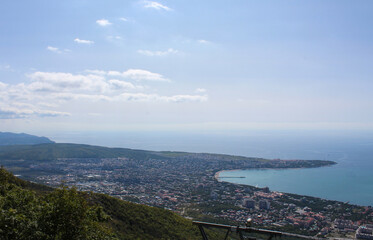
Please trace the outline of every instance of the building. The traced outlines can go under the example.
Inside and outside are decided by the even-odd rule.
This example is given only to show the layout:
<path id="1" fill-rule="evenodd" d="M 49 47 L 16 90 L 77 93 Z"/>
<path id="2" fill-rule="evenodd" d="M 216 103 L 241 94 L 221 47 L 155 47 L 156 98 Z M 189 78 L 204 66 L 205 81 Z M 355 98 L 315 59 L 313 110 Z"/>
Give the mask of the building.
<path id="1" fill-rule="evenodd" d="M 259 203 L 259 209 L 268 210 L 270 209 L 270 202 L 266 200 L 260 200 Z"/>
<path id="2" fill-rule="evenodd" d="M 212 191 L 210 195 L 211 199 L 216 200 L 218 197 L 219 196 L 216 192 Z"/>
<path id="3" fill-rule="evenodd" d="M 236 200 L 242 200 L 244 196 L 242 193 L 239 193 L 235 195 Z"/>
<path id="4" fill-rule="evenodd" d="M 373 240 L 373 225 L 366 225 L 364 226 L 360 226 L 356 231 L 356 236 L 355 234 L 356 239 L 364 239 Z"/>
<path id="5" fill-rule="evenodd" d="M 249 198 L 245 198 L 243 201 L 243 206 L 247 208 L 255 208 L 255 202 L 256 204 L 255 200 Z"/>
<path id="6" fill-rule="evenodd" d="M 267 193 L 271 192 L 270 191 L 269 187 L 264 187 L 263 190 L 263 192 Z"/>

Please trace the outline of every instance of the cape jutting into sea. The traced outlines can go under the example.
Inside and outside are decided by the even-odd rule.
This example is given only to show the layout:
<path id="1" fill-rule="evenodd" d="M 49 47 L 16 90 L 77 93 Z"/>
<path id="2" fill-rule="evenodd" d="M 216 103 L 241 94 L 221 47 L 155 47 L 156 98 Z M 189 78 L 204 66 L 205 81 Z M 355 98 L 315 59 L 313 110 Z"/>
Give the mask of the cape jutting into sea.
<path id="1" fill-rule="evenodd" d="M 219 153 L 274 159 L 304 159 L 331 160 L 336 161 L 338 165 L 313 169 L 265 170 L 243 170 L 232 172 L 222 172 L 220 176 L 237 176 L 245 178 L 227 178 L 223 180 L 235 183 L 246 184 L 261 187 L 267 186 L 272 190 L 306 195 L 347 202 L 360 205 L 373 205 L 373 132 L 361 131 L 255 131 L 220 132 L 218 133 L 206 132 L 156 132 L 115 132 L 63 133 L 55 134 L 54 140 L 58 142 L 74 142 L 116 147 L 125 147 L 150 150 L 166 150 Z"/>

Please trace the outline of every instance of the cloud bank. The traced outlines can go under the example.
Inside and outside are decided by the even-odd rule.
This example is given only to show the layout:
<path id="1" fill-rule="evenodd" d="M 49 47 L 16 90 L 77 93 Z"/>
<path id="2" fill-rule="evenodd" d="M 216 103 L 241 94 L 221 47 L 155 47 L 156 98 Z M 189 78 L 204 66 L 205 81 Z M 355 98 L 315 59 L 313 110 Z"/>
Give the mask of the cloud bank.
<path id="1" fill-rule="evenodd" d="M 153 92 L 152 87 L 141 85 L 145 83 L 161 84 L 156 88 L 158 89 L 171 81 L 160 74 L 141 69 L 129 69 L 125 71 L 86 70 L 82 73 L 52 72 L 46 72 L 38 71 L 25 75 L 30 81 L 16 84 L 6 84 L 0 81 L 0 118 L 4 119 L 36 117 L 47 117 L 70 116 L 70 113 L 61 106 L 67 103 L 74 102 L 74 104 L 80 104 L 83 100 L 86 104 L 100 102 L 110 103 L 113 102 L 150 102 L 176 103 L 191 102 L 203 102 L 208 100 L 208 96 L 201 92 L 194 94 L 179 94 L 163 95 Z"/>

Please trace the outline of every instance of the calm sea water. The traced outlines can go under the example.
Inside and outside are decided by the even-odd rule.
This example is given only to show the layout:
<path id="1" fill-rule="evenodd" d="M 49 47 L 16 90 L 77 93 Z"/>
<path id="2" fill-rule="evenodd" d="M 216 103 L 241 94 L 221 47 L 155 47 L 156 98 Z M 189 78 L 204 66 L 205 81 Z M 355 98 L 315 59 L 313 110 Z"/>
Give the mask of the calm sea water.
<path id="1" fill-rule="evenodd" d="M 176 132 L 80 132 L 45 134 L 58 142 L 69 142 L 82 143 L 114 147 L 123 147 L 152 150 L 166 150 L 219 153 L 268 158 L 293 159 L 307 159 L 332 160 L 338 162 L 336 166 L 311 169 L 273 170 L 242 170 L 231 172 L 223 172 L 220 176 L 242 176 L 246 178 L 236 178 L 224 179 L 231 182 L 252 185 L 262 187 L 267 186 L 274 190 L 313 196 L 334 200 L 347 201 L 361 205 L 373 205 L 373 132 L 331 131 L 286 131 L 247 131 L 245 132 L 200 132 L 196 133 Z"/>

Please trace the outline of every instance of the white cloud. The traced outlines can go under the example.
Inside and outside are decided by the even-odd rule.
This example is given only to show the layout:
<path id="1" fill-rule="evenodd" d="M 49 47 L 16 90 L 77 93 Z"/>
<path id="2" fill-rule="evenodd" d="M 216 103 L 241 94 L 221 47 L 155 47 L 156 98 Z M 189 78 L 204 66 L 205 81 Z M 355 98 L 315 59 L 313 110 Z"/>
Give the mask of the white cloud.
<path id="1" fill-rule="evenodd" d="M 165 96 L 161 96 L 157 94 L 134 93 L 133 93 L 123 93 L 116 99 L 119 100 L 129 101 L 142 102 L 169 102 L 174 103 L 189 102 L 203 102 L 208 100 L 208 96 L 192 95 L 183 95 Z"/>
<path id="2" fill-rule="evenodd" d="M 60 48 L 49 46 L 48 45 L 46 49 L 49 51 L 60 54 L 63 53 L 68 53 L 72 51 L 68 49 L 61 50 L 59 49 Z"/>
<path id="3" fill-rule="evenodd" d="M 197 41 L 199 42 L 197 43 L 205 44 L 209 44 L 212 42 L 202 39 L 201 39 Z"/>
<path id="4" fill-rule="evenodd" d="M 0 81 L 0 118 L 5 119 L 39 117 L 48 117 L 69 116 L 68 111 L 64 110 L 64 106 L 70 105 L 65 103 L 74 102 L 73 104 L 87 104 L 100 101 L 103 102 L 159 102 L 170 103 L 193 102 L 202 102 L 208 100 L 208 96 L 199 94 L 161 95 L 151 92 L 151 88 L 135 84 L 130 81 L 170 81 L 160 74 L 141 69 L 129 69 L 122 72 L 118 71 L 86 70 L 82 73 L 78 74 L 62 72 L 44 72 L 38 71 L 25 75 L 32 81 L 15 84 L 6 84 Z M 119 77 L 121 79 L 112 79 L 113 76 Z"/>
<path id="5" fill-rule="evenodd" d="M 2 82 L 0 82 L 0 90 L 3 90 L 9 85 Z"/>
<path id="6" fill-rule="evenodd" d="M 97 75 L 90 74 L 88 75 L 75 75 L 70 73 L 52 72 L 35 72 L 26 76 L 35 81 L 28 86 L 34 91 L 69 91 L 76 90 L 97 91 L 104 92 L 108 87 L 104 77 Z"/>
<path id="7" fill-rule="evenodd" d="M 178 52 L 178 51 L 171 48 L 170 48 L 165 51 L 156 51 L 142 50 L 138 50 L 138 54 L 139 53 L 146 56 L 165 56 L 171 54 L 177 54 Z"/>
<path id="8" fill-rule="evenodd" d="M 124 101 L 128 101 L 145 102 L 153 102 L 157 100 L 158 95 L 154 94 L 138 93 L 124 93 L 115 98 L 117 99 L 115 100 Z"/>
<path id="9" fill-rule="evenodd" d="M 152 8 L 158 10 L 160 10 L 171 11 L 172 9 L 164 5 L 163 5 L 160 3 L 152 1 L 146 1 L 143 3 L 145 3 L 144 7 L 147 8 Z"/>
<path id="10" fill-rule="evenodd" d="M 133 84 L 129 82 L 119 80 L 115 79 L 112 79 L 108 81 L 112 88 L 116 90 L 120 90 L 125 89 L 130 90 L 138 88 L 143 88 L 140 86 L 136 86 Z"/>
<path id="11" fill-rule="evenodd" d="M 75 38 L 74 41 L 80 44 L 94 44 L 94 41 L 88 40 L 84 40 L 77 38 Z"/>
<path id="12" fill-rule="evenodd" d="M 20 118 L 24 118 L 25 115 L 29 115 L 32 114 L 32 111 L 27 109 L 19 109 L 14 107 L 0 106 L 0 119 L 7 119 Z"/>
<path id="13" fill-rule="evenodd" d="M 50 46 L 49 47 L 48 45 L 47 50 L 58 53 L 62 53 L 58 48 Z"/>
<path id="14" fill-rule="evenodd" d="M 146 80 L 147 81 L 155 81 L 168 82 L 170 81 L 160 74 L 151 72 L 146 70 L 138 69 L 130 69 L 122 73 L 122 76 L 125 78 L 129 78 L 138 81 Z"/>
<path id="15" fill-rule="evenodd" d="M 105 19 L 100 19 L 96 21 L 97 24 L 101 26 L 108 26 L 112 24 L 109 20 Z"/>
<path id="16" fill-rule="evenodd" d="M 135 92 L 125 92 L 118 95 L 89 94 L 77 94 L 65 93 L 55 94 L 54 97 L 64 101 L 79 100 L 88 100 L 96 102 L 97 101 L 122 102 L 166 102 L 171 103 L 194 102 L 204 102 L 208 100 L 208 96 L 204 95 L 179 95 L 163 96 L 156 94 L 151 93 Z"/>
<path id="17" fill-rule="evenodd" d="M 65 116 L 69 116 L 72 114 L 65 112 L 54 111 L 46 110 L 33 110 L 33 113 L 31 114 L 43 117 L 50 117 Z"/>
<path id="18" fill-rule="evenodd" d="M 194 91 L 197 93 L 203 93 L 207 92 L 207 90 L 203 88 L 198 88 Z"/>
<path id="19" fill-rule="evenodd" d="M 165 78 L 163 75 L 156 73 L 151 72 L 146 70 L 138 69 L 127 69 L 129 70 L 123 72 L 113 71 L 108 71 L 107 75 L 108 74 L 110 76 L 116 76 L 130 79 L 138 81 L 153 81 L 166 82 L 170 82 L 170 80 Z"/>
<path id="20" fill-rule="evenodd" d="M 138 81 L 144 80 L 149 81 L 154 81 L 169 82 L 169 80 L 165 78 L 160 74 L 151 72 L 146 70 L 138 69 L 130 69 L 122 73 L 122 75 L 123 77 L 132 79 Z"/>
<path id="21" fill-rule="evenodd" d="M 42 117 L 50 117 L 65 116 L 69 116 L 70 114 L 66 112 L 53 111 L 47 110 L 42 110 L 37 108 L 33 108 L 27 107 L 28 108 L 23 107 L 5 106 L 2 103 L 0 106 L 0 119 L 9 119 L 24 118 L 33 116 Z"/>
<path id="22" fill-rule="evenodd" d="M 113 70 L 106 72 L 107 75 L 112 76 L 120 76 L 123 74 L 121 72 L 117 71 L 111 71 Z"/>
<path id="23" fill-rule="evenodd" d="M 175 96 L 168 97 L 164 97 L 167 102 L 200 102 L 204 102 L 208 100 L 208 97 L 206 95 L 200 96 L 202 95 L 173 95 Z"/>
<path id="24" fill-rule="evenodd" d="M 58 107 L 58 105 L 53 103 L 45 102 L 38 102 L 37 105 L 44 107 L 54 108 Z"/>
<path id="25" fill-rule="evenodd" d="M 123 17 L 122 17 L 118 19 L 125 22 L 129 21 L 127 18 Z"/>
<path id="26" fill-rule="evenodd" d="M 105 75 L 114 77 L 118 77 L 125 78 L 138 81 L 153 81 L 166 82 L 170 82 L 170 80 L 166 78 L 162 75 L 158 73 L 151 72 L 143 69 L 129 69 L 126 71 L 121 72 L 112 70 L 108 71 L 107 71 L 91 69 L 89 70 L 85 70 L 85 72 L 90 73 L 96 75 L 104 76 Z"/>

